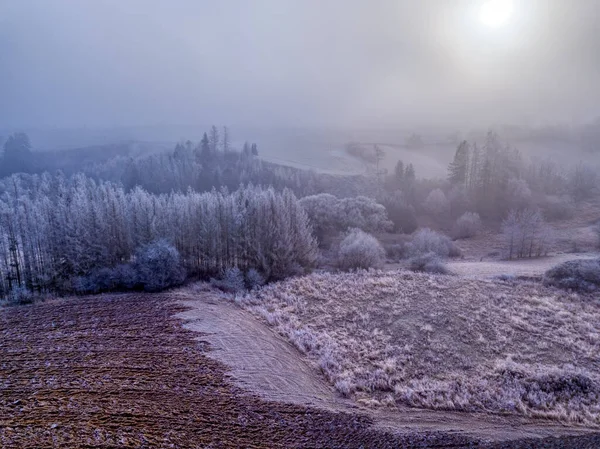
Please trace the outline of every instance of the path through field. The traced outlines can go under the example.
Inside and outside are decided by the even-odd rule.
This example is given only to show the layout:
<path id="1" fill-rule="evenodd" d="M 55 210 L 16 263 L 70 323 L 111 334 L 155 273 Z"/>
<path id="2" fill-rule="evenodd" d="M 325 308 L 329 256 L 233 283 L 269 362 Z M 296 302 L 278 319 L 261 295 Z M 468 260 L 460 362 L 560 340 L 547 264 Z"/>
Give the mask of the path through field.
<path id="1" fill-rule="evenodd" d="M 454 273 L 463 276 L 480 277 L 489 278 L 504 275 L 531 277 L 540 277 L 549 269 L 559 264 L 569 260 L 598 258 L 600 254 L 558 254 L 552 256 L 533 259 L 508 260 L 492 261 L 449 261 L 448 266 L 449 270 Z"/>

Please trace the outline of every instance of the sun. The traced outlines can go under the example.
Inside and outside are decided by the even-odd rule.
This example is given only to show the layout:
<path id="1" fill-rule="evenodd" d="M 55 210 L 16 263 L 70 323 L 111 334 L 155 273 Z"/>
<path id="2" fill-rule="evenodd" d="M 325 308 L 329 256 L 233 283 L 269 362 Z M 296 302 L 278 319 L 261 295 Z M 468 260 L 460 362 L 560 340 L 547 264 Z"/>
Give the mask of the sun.
<path id="1" fill-rule="evenodd" d="M 498 28 L 506 24 L 513 14 L 513 0 L 488 0 L 481 6 L 480 15 L 480 19 L 482 23 L 491 28 Z"/>

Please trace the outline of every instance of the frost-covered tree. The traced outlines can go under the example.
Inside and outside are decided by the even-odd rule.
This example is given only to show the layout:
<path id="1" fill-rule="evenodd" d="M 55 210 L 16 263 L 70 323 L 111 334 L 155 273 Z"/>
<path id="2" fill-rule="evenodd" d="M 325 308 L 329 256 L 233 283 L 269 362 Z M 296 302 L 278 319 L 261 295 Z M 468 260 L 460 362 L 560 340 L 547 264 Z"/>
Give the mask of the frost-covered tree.
<path id="1" fill-rule="evenodd" d="M 386 209 L 383 205 L 378 203 L 372 198 L 362 196 L 339 199 L 331 194 L 319 194 L 302 198 L 300 201 L 312 223 L 315 234 L 320 240 L 326 235 L 335 233 L 353 228 L 358 228 L 368 232 L 379 232 L 390 230 L 393 226 L 387 215 Z"/>
<path id="2" fill-rule="evenodd" d="M 225 189 L 201 193 L 191 191 L 159 195 L 152 194 L 138 187 L 127 193 L 122 186 L 106 182 L 98 183 L 82 175 L 66 178 L 60 174 L 52 176 L 46 174 L 41 176 L 15 175 L 0 181 L 0 290 L 4 296 L 15 288 L 26 288 L 31 291 L 97 291 L 131 283 L 121 282 L 115 270 L 119 267 L 133 265 L 138 273 L 145 273 L 138 285 L 149 285 L 151 290 L 166 284 L 161 276 L 174 279 L 165 267 L 160 265 L 148 269 L 151 254 L 173 255 L 165 244 L 151 242 L 166 240 L 178 252 L 181 266 L 189 273 L 204 278 L 219 276 L 228 268 L 237 267 L 244 272 L 253 269 L 268 281 L 307 271 L 313 266 L 316 258 L 316 246 L 308 216 L 292 192 L 286 189 L 282 192 L 252 186 L 241 188 L 232 193 Z M 95 279 L 105 287 L 97 288 L 89 283 Z M 83 288 L 77 287 L 76 280 L 85 280 Z M 151 283 L 154 269 L 157 287 Z"/>
<path id="3" fill-rule="evenodd" d="M 450 211 L 450 204 L 445 194 L 441 189 L 438 188 L 431 191 L 428 195 L 423 205 L 424 209 L 432 216 L 439 219 L 446 218 Z"/>
<path id="4" fill-rule="evenodd" d="M 448 179 L 452 185 L 466 186 L 467 185 L 469 170 L 469 159 L 470 151 L 468 141 L 464 141 L 459 144 L 453 160 L 450 164 L 448 170 Z"/>
<path id="5" fill-rule="evenodd" d="M 404 193 L 400 190 L 397 190 L 392 193 L 385 195 L 380 201 L 384 206 L 387 212 L 388 217 L 393 225 L 392 231 L 396 232 L 400 232 L 405 234 L 409 234 L 416 230 L 418 226 L 414 208 L 409 203 Z"/>
<path id="6" fill-rule="evenodd" d="M 345 198 L 340 201 L 338 206 L 339 210 L 338 214 L 341 218 L 344 229 L 359 228 L 366 232 L 379 232 L 389 230 L 394 226 L 388 219 L 386 210 L 384 206 L 378 203 L 372 198 L 361 196 L 350 198 Z"/>
<path id="7" fill-rule="evenodd" d="M 338 206 L 340 202 L 338 198 L 330 194 L 324 193 L 301 198 L 299 202 L 307 214 L 312 224 L 314 232 L 318 239 L 321 240 L 327 235 L 339 231 L 342 219 L 339 215 L 340 211 Z"/>
<path id="8" fill-rule="evenodd" d="M 0 177 L 13 173 L 24 172 L 31 172 L 33 168 L 33 157 L 31 149 L 31 144 L 28 135 L 24 133 L 15 133 L 8 137 L 8 138 L 4 143 L 2 156 L 0 159 Z"/>
<path id="9" fill-rule="evenodd" d="M 519 211 L 512 209 L 502 224 L 502 231 L 504 235 L 507 256 L 510 259 L 514 258 L 537 257 L 547 254 L 554 240 L 552 229 L 546 224 L 540 211 L 536 209 L 529 208 Z"/>

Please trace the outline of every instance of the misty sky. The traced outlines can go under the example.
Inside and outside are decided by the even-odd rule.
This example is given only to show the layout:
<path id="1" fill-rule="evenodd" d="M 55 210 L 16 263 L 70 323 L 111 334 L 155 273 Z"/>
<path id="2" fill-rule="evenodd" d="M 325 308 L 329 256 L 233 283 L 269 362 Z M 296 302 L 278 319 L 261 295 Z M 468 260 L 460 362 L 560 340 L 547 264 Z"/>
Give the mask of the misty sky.
<path id="1" fill-rule="evenodd" d="M 494 30 L 483 25 L 479 19 L 480 0 L 0 0 L 0 127 L 34 126 L 51 127 L 218 123 L 269 126 L 398 126 L 415 125 L 486 126 L 491 123 L 534 123 L 547 120 L 583 121 L 600 114 L 600 0 L 515 0 L 514 14 L 505 26 Z"/>

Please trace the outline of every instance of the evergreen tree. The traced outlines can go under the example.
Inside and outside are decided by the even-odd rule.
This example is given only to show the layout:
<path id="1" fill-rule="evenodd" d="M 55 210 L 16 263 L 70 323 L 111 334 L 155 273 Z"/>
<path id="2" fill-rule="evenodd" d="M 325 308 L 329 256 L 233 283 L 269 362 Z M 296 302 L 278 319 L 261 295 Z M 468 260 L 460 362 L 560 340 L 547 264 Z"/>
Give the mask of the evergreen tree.
<path id="1" fill-rule="evenodd" d="M 222 142 L 223 152 L 227 153 L 230 151 L 231 147 L 229 131 L 229 127 L 225 126 L 223 128 L 223 135 Z"/>
<path id="2" fill-rule="evenodd" d="M 202 163 L 208 163 L 210 162 L 212 158 L 212 154 L 211 147 L 207 133 L 205 132 L 202 139 L 200 143 L 200 159 Z"/>
<path id="3" fill-rule="evenodd" d="M 33 170 L 33 157 L 31 149 L 31 144 L 28 135 L 24 133 L 15 133 L 8 138 L 4 144 L 3 148 L 2 169 L 3 173 L 0 173 L 0 175 L 8 175 L 8 174 L 21 172 L 28 173 Z"/>
<path id="4" fill-rule="evenodd" d="M 212 153 L 215 154 L 219 151 L 220 147 L 220 137 L 219 132 L 217 127 L 213 125 L 211 128 L 210 133 L 209 142 L 209 146 Z"/>
<path id="5" fill-rule="evenodd" d="M 462 141 L 459 145 L 456 151 L 453 161 L 450 163 L 448 171 L 448 178 L 451 184 L 466 186 L 469 172 L 469 145 L 467 141 Z"/>
<path id="6" fill-rule="evenodd" d="M 399 184 L 401 184 L 404 179 L 405 174 L 405 170 L 403 161 L 399 160 L 396 165 L 395 167 L 394 174 L 396 179 Z"/>

